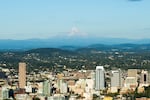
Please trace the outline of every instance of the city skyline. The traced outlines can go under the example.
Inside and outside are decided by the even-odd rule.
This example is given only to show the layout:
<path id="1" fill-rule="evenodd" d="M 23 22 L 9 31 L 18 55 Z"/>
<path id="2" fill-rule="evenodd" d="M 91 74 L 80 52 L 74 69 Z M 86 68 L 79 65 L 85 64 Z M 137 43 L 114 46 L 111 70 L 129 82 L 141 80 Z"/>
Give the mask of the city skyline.
<path id="1" fill-rule="evenodd" d="M 149 18 L 150 16 L 149 12 L 150 6 L 149 8 L 150 0 L 101 0 L 103 1 L 96 0 L 92 1 L 88 0 L 78 1 L 80 0 L 73 1 L 65 0 L 61 1 L 55 0 L 57 1 L 53 1 L 45 0 L 47 1 L 34 0 L 30 1 L 28 0 L 24 1 L 20 1 L 16 0 L 17 1 L 0 1 L 0 35 L 1 35 L 0 39 L 25 39 L 38 38 L 42 39 L 54 37 L 71 37 L 69 38 L 76 37 L 97 37 L 120 38 L 126 38 L 137 39 L 150 38 L 149 31 L 150 33 L 150 22 Z"/>

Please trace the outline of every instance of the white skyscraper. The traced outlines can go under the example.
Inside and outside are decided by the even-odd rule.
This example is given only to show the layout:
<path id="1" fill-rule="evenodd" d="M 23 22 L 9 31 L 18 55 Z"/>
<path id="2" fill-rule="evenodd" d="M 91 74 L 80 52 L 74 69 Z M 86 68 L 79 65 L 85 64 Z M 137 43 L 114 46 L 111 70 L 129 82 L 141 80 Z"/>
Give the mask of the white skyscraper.
<path id="1" fill-rule="evenodd" d="M 104 67 L 102 66 L 97 66 L 96 69 L 96 74 L 95 85 L 96 85 L 95 89 L 97 90 L 101 90 L 105 89 L 104 83 L 105 85 L 104 78 Z"/>
<path id="2" fill-rule="evenodd" d="M 117 88 L 121 87 L 121 71 L 119 70 L 114 70 L 116 71 L 112 71 L 111 83 L 111 87 L 119 87 Z"/>

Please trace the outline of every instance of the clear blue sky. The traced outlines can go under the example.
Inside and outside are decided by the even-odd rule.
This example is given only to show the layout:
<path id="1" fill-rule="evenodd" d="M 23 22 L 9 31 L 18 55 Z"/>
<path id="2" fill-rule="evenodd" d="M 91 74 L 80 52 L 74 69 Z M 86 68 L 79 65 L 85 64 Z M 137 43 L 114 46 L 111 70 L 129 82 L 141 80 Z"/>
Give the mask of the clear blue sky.
<path id="1" fill-rule="evenodd" d="M 66 34 L 71 34 L 71 36 L 78 35 L 90 37 L 91 36 L 107 37 L 126 38 L 132 38 L 136 39 L 143 38 L 150 38 L 150 0 L 133 1 L 125 0 L 1 0 L 0 3 L 0 39 L 18 39 L 41 38 L 47 38 L 59 35 L 62 36 L 66 36 Z"/>

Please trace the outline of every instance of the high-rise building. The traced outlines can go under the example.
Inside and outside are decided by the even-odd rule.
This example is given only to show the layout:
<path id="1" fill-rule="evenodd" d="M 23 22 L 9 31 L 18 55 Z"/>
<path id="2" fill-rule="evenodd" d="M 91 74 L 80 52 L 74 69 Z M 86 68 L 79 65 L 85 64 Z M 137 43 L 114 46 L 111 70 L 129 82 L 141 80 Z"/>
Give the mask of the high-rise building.
<path id="1" fill-rule="evenodd" d="M 114 70 L 116 71 L 112 71 L 111 83 L 111 87 L 119 87 L 117 88 L 121 87 L 121 70 Z"/>
<path id="2" fill-rule="evenodd" d="M 43 82 L 43 95 L 46 96 L 50 96 L 50 82 L 51 81 L 47 80 Z"/>
<path id="3" fill-rule="evenodd" d="M 128 77 L 135 77 L 137 83 L 138 79 L 138 70 L 136 69 L 128 69 Z"/>
<path id="4" fill-rule="evenodd" d="M 141 75 L 141 84 L 148 84 L 148 78 L 149 80 L 148 76 L 149 77 L 148 75 L 148 71 L 142 70 Z"/>
<path id="5" fill-rule="evenodd" d="M 137 71 L 138 73 L 137 69 L 128 69 L 128 77 L 137 77 Z"/>
<path id="6" fill-rule="evenodd" d="M 148 82 L 150 85 L 150 71 L 148 71 Z"/>
<path id="7" fill-rule="evenodd" d="M 19 63 L 19 88 L 24 89 L 26 85 L 26 63 Z"/>
<path id="8" fill-rule="evenodd" d="M 97 90 L 101 90 L 105 89 L 104 75 L 104 67 L 102 66 L 97 66 L 96 68 L 96 72 L 95 85 L 96 85 L 95 88 Z"/>
<path id="9" fill-rule="evenodd" d="M 130 88 L 135 89 L 137 86 L 138 85 L 136 77 L 126 77 L 126 80 L 125 81 L 124 86 L 130 89 Z"/>
<path id="10" fill-rule="evenodd" d="M 59 79 L 57 82 L 58 88 L 58 89 L 61 91 L 59 92 L 63 94 L 68 93 L 68 85 L 63 79 Z"/>
<path id="11" fill-rule="evenodd" d="M 2 86 L 4 87 L 0 87 L 0 100 L 3 100 L 8 99 L 9 95 L 8 92 L 9 92 L 7 88 L 8 87 Z"/>
<path id="12" fill-rule="evenodd" d="M 60 93 L 67 94 L 68 92 L 68 87 L 67 82 L 66 84 L 65 82 L 61 84 Z"/>

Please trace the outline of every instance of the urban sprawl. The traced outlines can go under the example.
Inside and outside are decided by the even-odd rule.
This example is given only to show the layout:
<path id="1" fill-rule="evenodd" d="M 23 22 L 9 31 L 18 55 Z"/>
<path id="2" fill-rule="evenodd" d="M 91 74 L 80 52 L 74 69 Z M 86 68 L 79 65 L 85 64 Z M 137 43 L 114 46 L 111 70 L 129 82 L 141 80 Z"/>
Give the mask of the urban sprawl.
<path id="1" fill-rule="evenodd" d="M 66 68 L 66 66 L 60 66 L 54 70 L 59 70 L 59 73 L 55 73 L 55 72 L 51 70 L 47 70 L 43 71 L 39 69 L 38 68 L 36 72 L 32 71 L 29 74 L 26 70 L 28 66 L 25 62 L 20 62 L 18 65 L 18 70 L 11 68 L 13 69 L 5 68 L 1 68 L 0 74 L 0 100 L 150 100 L 150 74 L 148 70 L 142 69 L 131 69 L 125 70 L 121 69 L 107 70 L 106 71 L 104 66 L 95 66 L 95 70 L 85 70 L 84 68 L 81 70 L 77 70 L 69 68 Z M 12 73 L 13 71 L 13 74 L 9 74 Z"/>

